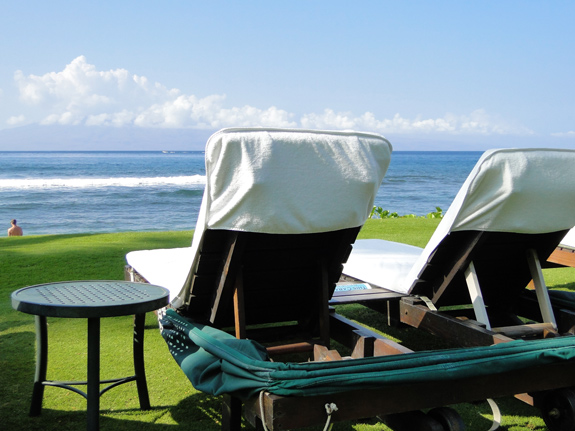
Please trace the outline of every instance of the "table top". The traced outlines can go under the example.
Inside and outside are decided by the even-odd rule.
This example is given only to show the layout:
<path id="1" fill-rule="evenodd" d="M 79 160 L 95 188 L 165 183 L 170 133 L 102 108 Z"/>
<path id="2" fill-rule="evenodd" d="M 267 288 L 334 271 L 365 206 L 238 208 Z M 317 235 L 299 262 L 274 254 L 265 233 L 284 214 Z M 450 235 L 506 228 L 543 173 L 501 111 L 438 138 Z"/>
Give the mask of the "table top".
<path id="1" fill-rule="evenodd" d="M 11 296 L 13 309 L 29 314 L 52 317 L 90 318 L 97 317 L 109 317 L 143 313 L 165 307 L 169 302 L 169 291 L 163 287 L 142 283 L 123 281 L 91 280 L 93 281 L 71 281 L 42 284 L 26 287 L 13 292 Z"/>

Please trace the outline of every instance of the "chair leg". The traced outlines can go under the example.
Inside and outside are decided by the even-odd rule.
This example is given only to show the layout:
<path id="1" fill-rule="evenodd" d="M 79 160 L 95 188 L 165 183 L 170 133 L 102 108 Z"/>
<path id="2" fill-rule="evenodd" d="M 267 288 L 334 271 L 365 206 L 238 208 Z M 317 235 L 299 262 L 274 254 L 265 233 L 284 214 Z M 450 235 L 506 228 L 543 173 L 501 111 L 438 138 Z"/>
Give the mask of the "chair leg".
<path id="1" fill-rule="evenodd" d="M 465 272 L 465 277 L 476 318 L 477 321 L 485 324 L 487 330 L 491 330 L 491 328 L 480 285 L 473 262 L 472 260 Z"/>
<path id="2" fill-rule="evenodd" d="M 529 249 L 527 252 L 528 265 L 532 276 L 543 320 L 543 322 L 552 324 L 554 329 L 557 329 L 557 325 L 547 288 L 544 279 L 539 258 L 535 249 Z"/>
<path id="3" fill-rule="evenodd" d="M 242 404 L 241 400 L 239 398 L 228 395 L 224 395 L 222 403 L 222 431 L 237 431 L 241 430 Z"/>

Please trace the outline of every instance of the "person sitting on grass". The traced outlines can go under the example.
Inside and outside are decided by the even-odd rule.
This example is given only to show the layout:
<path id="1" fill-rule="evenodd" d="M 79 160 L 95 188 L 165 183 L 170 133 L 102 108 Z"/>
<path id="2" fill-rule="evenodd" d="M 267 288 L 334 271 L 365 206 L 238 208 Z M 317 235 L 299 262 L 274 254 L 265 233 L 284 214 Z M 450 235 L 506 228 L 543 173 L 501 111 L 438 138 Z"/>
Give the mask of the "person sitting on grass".
<path id="1" fill-rule="evenodd" d="M 17 221 L 16 219 L 12 219 L 11 222 L 12 227 L 7 230 L 8 236 L 21 236 L 23 235 L 23 231 L 21 227 L 17 225 Z"/>

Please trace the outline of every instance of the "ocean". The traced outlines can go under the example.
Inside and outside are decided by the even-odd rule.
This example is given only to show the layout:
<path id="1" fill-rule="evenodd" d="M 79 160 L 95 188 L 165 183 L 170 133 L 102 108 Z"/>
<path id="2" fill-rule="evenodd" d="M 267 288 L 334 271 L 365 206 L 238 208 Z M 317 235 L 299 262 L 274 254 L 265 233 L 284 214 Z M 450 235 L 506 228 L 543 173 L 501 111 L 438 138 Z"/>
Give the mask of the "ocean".
<path id="1" fill-rule="evenodd" d="M 0 152 L 0 229 L 10 227 L 10 220 L 16 218 L 25 235 L 143 231 L 192 230 L 195 226 L 205 184 L 204 152 L 164 152 L 160 151 L 130 152 Z M 377 194 L 375 205 L 399 214 L 425 215 L 439 207 L 445 212 L 465 179 L 481 155 L 481 152 L 407 152 L 397 151 L 392 154 L 392 160 L 387 174 Z"/>

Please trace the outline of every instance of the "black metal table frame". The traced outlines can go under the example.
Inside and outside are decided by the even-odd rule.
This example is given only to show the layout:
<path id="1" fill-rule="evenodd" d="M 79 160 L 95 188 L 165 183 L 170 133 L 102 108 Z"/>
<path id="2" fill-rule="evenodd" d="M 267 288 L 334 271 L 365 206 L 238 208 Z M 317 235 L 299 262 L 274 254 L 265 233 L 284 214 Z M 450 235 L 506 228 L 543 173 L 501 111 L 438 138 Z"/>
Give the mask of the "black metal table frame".
<path id="1" fill-rule="evenodd" d="M 46 316 L 35 316 L 37 349 L 36 356 L 36 367 L 32 399 L 30 411 L 30 416 L 37 416 L 41 414 L 44 390 L 45 386 L 53 386 L 67 389 L 84 396 L 87 400 L 88 429 L 99 429 L 99 397 L 113 387 L 136 380 L 140 407 L 143 411 L 151 409 L 145 373 L 143 344 L 144 346 L 145 313 L 134 315 L 133 357 L 135 374 L 127 377 L 112 379 L 100 380 L 100 318 L 88 318 L 88 324 L 87 381 L 65 381 L 47 380 L 48 346 L 47 320 Z M 73 386 L 87 385 L 86 393 Z M 111 384 L 100 391 L 100 384 L 107 384 Z"/>
<path id="2" fill-rule="evenodd" d="M 164 288 L 148 284 L 119 281 L 110 281 L 101 280 L 52 283 L 20 289 L 12 293 L 12 304 L 15 309 L 35 316 L 36 336 L 36 366 L 30 412 L 30 416 L 37 416 L 41 414 L 45 386 L 61 387 L 81 395 L 87 400 L 87 431 L 99 430 L 100 396 L 112 388 L 125 383 L 136 381 L 140 407 L 143 411 L 151 408 L 147 386 L 144 362 L 144 333 L 146 312 L 155 310 L 168 304 L 169 292 Z M 47 317 L 70 318 L 87 318 L 87 381 L 67 381 L 47 380 L 48 350 L 48 338 Z M 133 336 L 133 355 L 134 375 L 114 379 L 100 380 L 100 318 L 134 315 Z M 79 286 L 84 287 L 90 296 L 95 292 L 96 299 L 88 298 L 83 304 L 84 296 L 73 292 L 71 302 L 77 301 L 81 304 L 69 304 L 67 296 L 62 303 L 57 297 L 52 303 L 52 298 L 38 298 L 37 293 L 51 292 L 61 286 L 69 289 Z M 95 288 L 110 287 L 107 296 Z M 86 386 L 85 392 L 74 386 Z M 128 299 L 123 302 L 121 295 Z M 100 390 L 102 384 L 108 385 Z"/>

